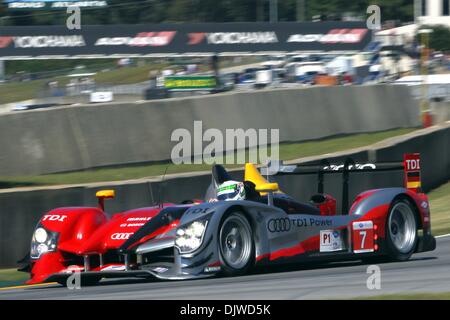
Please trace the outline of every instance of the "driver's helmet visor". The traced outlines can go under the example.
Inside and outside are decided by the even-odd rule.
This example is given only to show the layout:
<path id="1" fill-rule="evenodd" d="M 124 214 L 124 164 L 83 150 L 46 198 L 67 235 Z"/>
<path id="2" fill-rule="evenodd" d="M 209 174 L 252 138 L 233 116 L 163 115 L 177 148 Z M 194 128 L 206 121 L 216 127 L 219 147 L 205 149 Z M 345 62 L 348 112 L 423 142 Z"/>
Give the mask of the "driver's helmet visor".
<path id="1" fill-rule="evenodd" d="M 238 185 L 236 184 L 232 184 L 234 185 L 229 185 L 217 188 L 217 199 L 222 201 L 225 200 L 230 199 L 234 199 L 238 196 L 240 191 Z"/>

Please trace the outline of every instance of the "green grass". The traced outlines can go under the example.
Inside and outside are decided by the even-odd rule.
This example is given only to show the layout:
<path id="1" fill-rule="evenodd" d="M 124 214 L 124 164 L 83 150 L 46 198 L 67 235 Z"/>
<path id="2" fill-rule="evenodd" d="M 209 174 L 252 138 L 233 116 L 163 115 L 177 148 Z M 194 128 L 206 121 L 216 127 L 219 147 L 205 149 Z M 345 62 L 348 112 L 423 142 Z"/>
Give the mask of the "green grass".
<path id="1" fill-rule="evenodd" d="M 29 277 L 29 273 L 20 272 L 15 269 L 0 269 L 0 287 L 9 286 L 19 285 L 24 283 Z"/>
<path id="2" fill-rule="evenodd" d="M 35 176 L 9 177 L 0 177 L 0 188 L 7 188 L 23 186 L 46 185 L 71 184 L 126 180 L 158 176 L 163 174 L 167 167 L 167 164 L 147 164 L 143 165 L 138 165 L 91 170 Z M 362 147 L 385 139 L 391 137 L 406 134 L 415 129 L 398 129 L 388 131 L 366 134 L 359 134 L 334 138 L 330 138 L 318 141 L 312 141 L 300 143 L 293 143 L 281 144 L 279 150 L 281 159 L 288 160 L 345 150 L 358 147 Z M 183 164 L 181 165 L 171 165 L 168 167 L 167 174 L 210 170 L 210 165 L 202 164 Z M 226 165 L 227 168 L 231 168 L 242 167 L 242 165 Z"/>
<path id="3" fill-rule="evenodd" d="M 68 77 L 55 77 L 50 79 L 19 82 L 15 82 L 0 84 L 0 104 L 4 104 L 12 102 L 21 101 L 40 97 L 40 92 L 44 89 L 47 82 L 52 81 L 58 81 L 59 85 L 63 86 L 68 83 L 69 79 Z M 164 64 L 147 64 L 149 65 L 122 68 L 98 73 L 94 76 L 95 82 L 98 84 L 113 84 L 117 85 L 124 84 L 130 84 L 142 82 L 149 79 L 149 70 L 160 70 L 167 66 Z"/>
<path id="4" fill-rule="evenodd" d="M 354 300 L 450 300 L 450 292 L 445 292 L 441 293 L 425 293 L 403 294 L 381 295 L 376 296 L 360 297 L 359 297 Z"/>
<path id="5" fill-rule="evenodd" d="M 319 141 L 312 141 L 301 143 L 282 144 L 280 147 L 280 158 L 284 160 L 289 160 L 298 158 L 318 155 L 366 146 L 392 137 L 409 133 L 416 129 L 399 129 L 380 132 L 375 133 L 359 134 L 335 138 L 327 139 Z"/>
<path id="6" fill-rule="evenodd" d="M 48 80 L 36 80 L 17 83 L 19 82 L 14 82 L 10 83 L 0 84 L 0 104 L 4 104 L 12 102 L 27 100 L 32 99 L 38 96 L 39 90 L 44 89 L 45 84 Z"/>
<path id="7" fill-rule="evenodd" d="M 150 65 L 127 67 L 104 72 L 97 73 L 94 77 L 95 82 L 99 84 L 113 84 L 117 85 L 122 84 L 130 84 L 137 83 L 149 80 L 149 74 L 150 70 L 160 70 L 168 66 L 167 65 L 159 64 L 148 64 Z"/>
<path id="8" fill-rule="evenodd" d="M 428 194 L 430 202 L 431 217 L 431 221 L 432 231 L 434 235 L 449 234 L 450 232 L 450 182 L 447 183 L 432 191 Z"/>

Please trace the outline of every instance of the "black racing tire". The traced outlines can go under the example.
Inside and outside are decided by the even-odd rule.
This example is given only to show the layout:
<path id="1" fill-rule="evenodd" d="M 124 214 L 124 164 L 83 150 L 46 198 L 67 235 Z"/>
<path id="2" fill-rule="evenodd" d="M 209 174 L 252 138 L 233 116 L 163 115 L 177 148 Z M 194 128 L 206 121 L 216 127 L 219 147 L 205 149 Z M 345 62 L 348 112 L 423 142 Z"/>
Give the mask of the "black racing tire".
<path id="1" fill-rule="evenodd" d="M 386 250 L 387 258 L 391 261 L 405 261 L 409 259 L 414 252 L 416 248 L 418 240 L 418 224 L 417 220 L 416 209 L 408 199 L 404 198 L 399 198 L 392 203 L 390 207 L 386 222 L 386 235 L 385 239 L 386 243 Z"/>
<path id="2" fill-rule="evenodd" d="M 227 276 L 233 276 L 246 274 L 255 265 L 255 246 L 252 227 L 245 215 L 238 211 L 228 214 L 223 218 L 218 230 L 218 244 L 219 256 L 222 266 L 222 273 Z"/>

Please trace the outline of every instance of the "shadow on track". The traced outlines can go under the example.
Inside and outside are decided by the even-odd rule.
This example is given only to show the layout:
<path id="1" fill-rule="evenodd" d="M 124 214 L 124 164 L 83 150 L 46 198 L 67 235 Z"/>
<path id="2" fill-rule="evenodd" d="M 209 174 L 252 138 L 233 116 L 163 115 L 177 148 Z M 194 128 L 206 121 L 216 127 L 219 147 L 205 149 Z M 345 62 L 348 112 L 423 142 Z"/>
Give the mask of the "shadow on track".
<path id="1" fill-rule="evenodd" d="M 282 272 L 286 272 L 305 271 L 309 270 L 332 269 L 337 268 L 358 266 L 374 264 L 383 264 L 400 263 L 397 261 L 389 261 L 383 260 L 378 257 L 378 259 L 368 260 L 359 260 L 337 261 L 309 262 L 305 262 L 297 264 L 283 264 L 271 266 L 259 267 L 255 268 L 250 274 L 268 274 Z M 409 260 L 401 262 L 407 264 L 412 262 L 432 260 L 439 259 L 434 256 L 429 256 L 425 257 L 410 258 Z"/>
<path id="2" fill-rule="evenodd" d="M 326 269 L 331 269 L 347 267 L 361 266 L 373 264 L 377 264 L 388 265 L 392 263 L 399 263 L 392 261 L 373 261 L 351 260 L 346 261 L 305 262 L 297 264 L 283 264 L 271 266 L 257 267 L 246 275 L 230 277 L 219 275 L 208 279 L 237 279 L 248 276 L 281 273 Z M 130 278 L 104 279 L 94 286 L 85 286 L 85 288 L 105 287 L 117 285 L 144 284 L 148 283 L 181 282 L 185 282 L 194 283 L 203 279 L 177 280 L 166 280 L 151 277 L 147 278 Z M 400 262 L 406 264 L 419 261 L 435 260 L 438 257 L 426 256 L 428 257 L 422 257 L 412 258 L 408 261 Z M 55 286 L 43 287 L 33 287 L 28 290 L 38 290 L 55 289 L 59 288 L 67 290 L 67 288 L 60 285 L 53 285 Z"/>

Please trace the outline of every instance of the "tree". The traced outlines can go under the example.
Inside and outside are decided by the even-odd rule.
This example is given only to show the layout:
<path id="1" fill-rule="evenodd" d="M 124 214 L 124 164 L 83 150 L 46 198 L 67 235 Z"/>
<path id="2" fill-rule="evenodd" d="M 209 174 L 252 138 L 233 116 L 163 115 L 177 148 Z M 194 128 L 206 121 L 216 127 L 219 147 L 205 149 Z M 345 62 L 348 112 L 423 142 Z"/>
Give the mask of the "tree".
<path id="1" fill-rule="evenodd" d="M 429 36 L 429 47 L 432 49 L 437 51 L 450 52 L 450 28 L 444 25 L 436 25 L 434 26 L 422 26 L 421 29 L 430 29 L 433 31 L 432 32 Z M 418 39 L 418 42 L 421 43 L 421 39 Z"/>
<path id="2" fill-rule="evenodd" d="M 108 0 L 108 8 L 82 8 L 82 24 L 125 24 L 148 23 L 175 22 L 237 22 L 268 21 L 269 13 L 269 0 Z M 311 20 L 312 16 L 321 14 L 326 16 L 338 18 L 345 13 L 349 13 L 359 16 L 366 16 L 366 9 L 371 4 L 378 4 L 381 8 L 381 21 L 392 20 L 398 20 L 405 22 L 413 20 L 413 0 L 305 0 L 306 20 Z M 15 25 L 64 24 L 67 17 L 66 10 L 11 11 L 6 9 L 5 3 L 0 2 L 0 25 Z M 278 21 L 295 21 L 297 0 L 278 0 Z"/>

